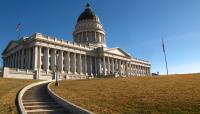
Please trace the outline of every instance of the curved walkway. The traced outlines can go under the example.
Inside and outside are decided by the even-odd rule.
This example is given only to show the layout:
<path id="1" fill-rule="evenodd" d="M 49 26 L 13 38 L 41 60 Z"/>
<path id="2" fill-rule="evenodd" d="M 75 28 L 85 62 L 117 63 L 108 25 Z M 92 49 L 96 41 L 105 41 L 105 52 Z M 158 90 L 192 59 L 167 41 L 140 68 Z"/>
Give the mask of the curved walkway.
<path id="1" fill-rule="evenodd" d="M 28 114 L 70 114 L 69 112 L 53 100 L 48 93 L 47 88 L 48 83 L 44 83 L 46 84 L 41 84 L 31 88 L 26 91 L 22 98 L 22 100 L 25 110 L 27 113 Z"/>

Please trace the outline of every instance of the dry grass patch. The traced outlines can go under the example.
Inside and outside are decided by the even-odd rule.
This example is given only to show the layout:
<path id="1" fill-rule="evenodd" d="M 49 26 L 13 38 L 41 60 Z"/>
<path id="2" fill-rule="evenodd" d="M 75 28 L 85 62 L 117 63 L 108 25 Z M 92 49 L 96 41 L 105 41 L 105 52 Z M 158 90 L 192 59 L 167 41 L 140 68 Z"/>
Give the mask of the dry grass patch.
<path id="1" fill-rule="evenodd" d="M 70 101 L 74 103 L 92 111 L 98 114 L 159 114 L 200 114 L 200 77 L 199 73 L 194 75 L 180 75 L 176 76 L 144 77 L 120 78 L 101 79 L 89 80 L 77 80 L 61 81 L 59 87 L 55 87 L 54 85 L 51 85 L 52 90 L 56 92 L 57 94 Z"/>
<path id="2" fill-rule="evenodd" d="M 32 83 L 37 81 L 35 80 L 30 80 L 16 79 L 0 78 L 0 114 L 17 114 L 17 110 L 15 102 L 16 100 L 16 96 L 19 91 L 24 87 L 27 85 L 31 84 Z"/>

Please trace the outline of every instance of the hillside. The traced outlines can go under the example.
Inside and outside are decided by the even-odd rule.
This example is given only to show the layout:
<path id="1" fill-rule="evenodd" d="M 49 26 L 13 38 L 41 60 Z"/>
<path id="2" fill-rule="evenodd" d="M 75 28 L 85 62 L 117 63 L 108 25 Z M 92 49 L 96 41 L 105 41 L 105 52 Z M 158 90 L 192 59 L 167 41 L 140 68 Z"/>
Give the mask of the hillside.
<path id="1" fill-rule="evenodd" d="M 185 114 L 189 113 L 198 114 L 200 113 L 200 74 L 176 75 L 171 76 L 149 77 L 143 77 L 121 78 L 111 78 L 88 80 L 79 80 L 61 81 L 59 87 L 55 87 L 54 85 L 51 85 L 51 88 L 58 94 L 64 98 L 78 105 L 94 112 L 98 114 L 134 114 L 176 114 L 174 113 L 181 114 Z"/>

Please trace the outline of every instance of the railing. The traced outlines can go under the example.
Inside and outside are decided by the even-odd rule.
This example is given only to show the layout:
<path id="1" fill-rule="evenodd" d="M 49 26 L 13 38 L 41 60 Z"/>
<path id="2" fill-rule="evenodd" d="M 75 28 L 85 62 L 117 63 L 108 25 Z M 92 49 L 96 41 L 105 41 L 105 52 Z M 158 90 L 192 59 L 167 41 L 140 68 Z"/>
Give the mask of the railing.
<path id="1" fill-rule="evenodd" d="M 73 42 L 70 42 L 66 40 L 61 39 L 54 37 L 50 37 L 52 36 L 45 35 L 41 33 L 37 33 L 34 35 L 38 36 L 42 36 L 40 37 L 51 41 L 58 42 L 62 44 L 70 45 L 78 47 L 86 48 L 87 49 L 91 49 L 91 47 L 86 44 L 81 44 Z"/>

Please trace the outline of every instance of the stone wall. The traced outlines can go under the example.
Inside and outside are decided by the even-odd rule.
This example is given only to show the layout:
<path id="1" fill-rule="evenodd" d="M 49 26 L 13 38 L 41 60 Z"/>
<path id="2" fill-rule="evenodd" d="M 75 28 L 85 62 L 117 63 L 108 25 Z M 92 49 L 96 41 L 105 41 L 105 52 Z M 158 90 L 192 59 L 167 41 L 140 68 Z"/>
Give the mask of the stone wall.
<path id="1" fill-rule="evenodd" d="M 26 70 L 18 69 L 14 69 L 6 67 L 4 67 L 3 70 L 3 77 L 6 78 L 12 78 L 27 79 L 35 79 L 34 76 L 34 72 L 31 70 Z"/>
<path id="2" fill-rule="evenodd" d="M 5 78 L 12 78 L 27 79 L 32 79 L 47 80 L 55 80 L 55 76 L 54 73 L 49 71 L 50 72 L 43 71 L 39 70 L 41 71 L 34 70 L 36 71 L 32 70 L 28 70 L 20 69 L 12 68 L 4 67 L 3 70 L 2 76 Z M 88 76 L 84 75 L 75 74 L 71 74 L 61 73 L 63 74 L 58 74 L 58 79 L 61 80 L 68 80 L 81 79 L 85 79 L 89 78 Z"/>

